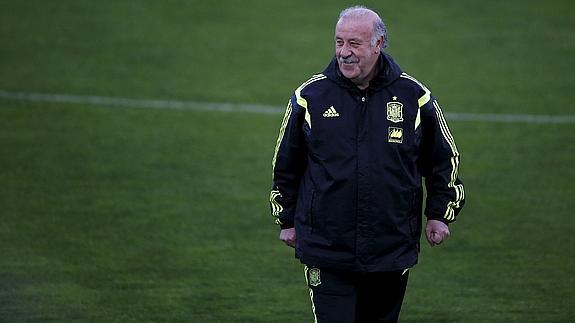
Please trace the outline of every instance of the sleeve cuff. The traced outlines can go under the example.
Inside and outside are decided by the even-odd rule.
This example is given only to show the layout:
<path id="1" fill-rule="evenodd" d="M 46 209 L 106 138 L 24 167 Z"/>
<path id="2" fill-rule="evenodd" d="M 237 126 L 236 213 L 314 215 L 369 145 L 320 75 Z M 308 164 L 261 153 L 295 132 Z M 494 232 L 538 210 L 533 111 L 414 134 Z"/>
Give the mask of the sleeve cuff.
<path id="1" fill-rule="evenodd" d="M 447 225 L 448 225 L 453 222 L 455 221 L 449 221 L 446 219 L 442 217 L 434 216 L 427 216 L 427 220 L 435 220 L 440 221 L 446 224 Z"/>
<path id="2" fill-rule="evenodd" d="M 289 221 L 284 219 L 278 219 L 280 218 L 276 219 L 276 224 L 278 224 L 279 225 L 281 229 L 287 229 L 295 227 L 293 221 Z"/>

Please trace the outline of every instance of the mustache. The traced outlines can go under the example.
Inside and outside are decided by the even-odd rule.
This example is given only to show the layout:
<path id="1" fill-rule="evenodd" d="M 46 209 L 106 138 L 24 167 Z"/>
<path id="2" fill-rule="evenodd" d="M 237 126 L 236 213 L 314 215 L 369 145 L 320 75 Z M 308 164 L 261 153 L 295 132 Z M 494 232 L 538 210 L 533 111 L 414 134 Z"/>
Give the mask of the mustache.
<path id="1" fill-rule="evenodd" d="M 346 64 L 350 64 L 359 62 L 358 61 L 357 58 L 352 55 L 351 55 L 347 57 L 340 57 L 340 61 Z"/>

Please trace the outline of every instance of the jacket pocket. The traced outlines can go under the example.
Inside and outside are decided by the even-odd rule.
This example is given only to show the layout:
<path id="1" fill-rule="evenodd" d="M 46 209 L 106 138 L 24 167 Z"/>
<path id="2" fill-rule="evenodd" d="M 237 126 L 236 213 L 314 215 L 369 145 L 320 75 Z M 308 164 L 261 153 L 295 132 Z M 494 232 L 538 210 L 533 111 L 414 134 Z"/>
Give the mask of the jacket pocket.
<path id="1" fill-rule="evenodd" d="M 310 202 L 308 208 L 308 224 L 310 229 L 310 233 L 314 231 L 314 207 L 315 193 L 316 195 L 315 190 L 312 190 L 310 198 Z"/>
<path id="2" fill-rule="evenodd" d="M 411 237 L 415 240 L 419 240 L 421 233 L 421 227 L 422 223 L 421 216 L 421 202 L 422 204 L 421 198 L 422 194 L 419 189 L 415 189 L 411 194 L 411 198 L 408 217 L 409 217 L 409 226 Z"/>

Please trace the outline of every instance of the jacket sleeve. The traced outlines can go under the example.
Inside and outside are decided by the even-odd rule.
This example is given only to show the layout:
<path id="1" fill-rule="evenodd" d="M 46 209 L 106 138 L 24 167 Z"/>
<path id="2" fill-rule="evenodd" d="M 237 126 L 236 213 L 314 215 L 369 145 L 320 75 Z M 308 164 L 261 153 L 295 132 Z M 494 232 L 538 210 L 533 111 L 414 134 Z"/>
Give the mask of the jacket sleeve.
<path id="1" fill-rule="evenodd" d="M 459 172 L 460 155 L 438 102 L 432 96 L 429 101 L 420 108 L 422 132 L 422 153 L 420 162 L 422 173 L 425 178 L 427 194 L 425 213 L 428 219 L 436 219 L 447 223 L 454 222 L 465 202 L 465 196 L 463 184 L 459 177 Z"/>
<path id="2" fill-rule="evenodd" d="M 273 176 L 273 184 L 270 196 L 271 214 L 276 219 L 275 223 L 279 225 L 282 229 L 294 227 L 294 216 L 297 200 L 297 196 L 300 182 L 306 166 L 307 152 L 303 130 L 303 125 L 305 117 L 305 109 L 298 105 L 294 95 L 287 104 L 285 114 L 280 129 L 272 162 Z"/>

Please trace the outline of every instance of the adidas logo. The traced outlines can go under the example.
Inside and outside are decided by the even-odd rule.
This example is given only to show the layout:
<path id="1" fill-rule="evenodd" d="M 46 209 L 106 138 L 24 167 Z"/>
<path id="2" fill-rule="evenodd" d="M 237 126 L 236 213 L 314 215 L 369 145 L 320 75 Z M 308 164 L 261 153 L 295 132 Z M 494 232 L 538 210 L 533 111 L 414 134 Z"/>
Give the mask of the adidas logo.
<path id="1" fill-rule="evenodd" d="M 332 106 L 326 110 L 323 114 L 323 117 L 329 118 L 332 117 L 339 117 L 339 113 L 337 112 L 333 106 Z"/>

